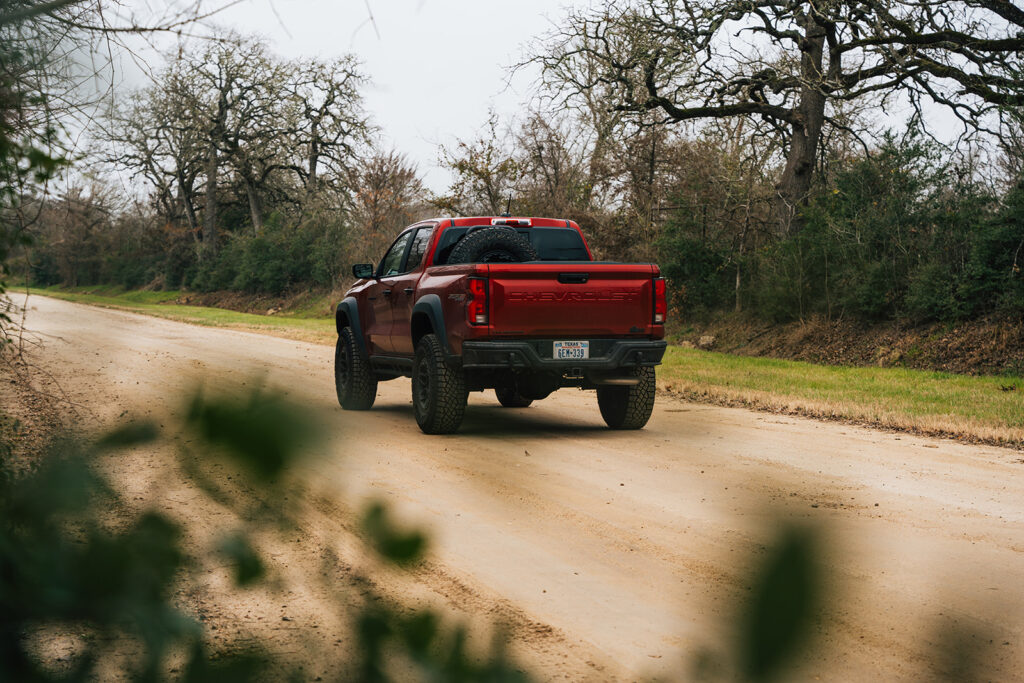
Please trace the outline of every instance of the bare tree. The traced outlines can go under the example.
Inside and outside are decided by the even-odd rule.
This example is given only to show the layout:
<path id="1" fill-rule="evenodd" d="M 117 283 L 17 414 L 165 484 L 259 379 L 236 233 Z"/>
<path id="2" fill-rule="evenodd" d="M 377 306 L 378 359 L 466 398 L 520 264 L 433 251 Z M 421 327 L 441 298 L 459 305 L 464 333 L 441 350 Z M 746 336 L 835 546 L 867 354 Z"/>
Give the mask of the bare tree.
<path id="1" fill-rule="evenodd" d="M 370 126 L 358 88 L 366 81 L 351 56 L 331 61 L 283 61 L 258 40 L 229 36 L 201 45 L 200 49 L 179 51 L 167 67 L 155 75 L 156 84 L 142 92 L 115 118 L 106 137 L 117 144 L 116 162 L 136 173 L 144 173 L 165 205 L 165 214 L 171 218 L 179 205 L 205 250 L 216 251 L 220 224 L 220 206 L 233 188 L 240 188 L 255 234 L 261 233 L 269 205 L 277 209 L 284 205 L 302 209 L 319 195 L 332 195 L 335 208 L 344 207 L 356 155 L 369 144 Z M 317 207 L 329 205 L 317 200 Z"/>
<path id="2" fill-rule="evenodd" d="M 99 267 L 99 252 L 94 246 L 111 222 L 113 207 L 109 189 L 99 184 L 87 186 L 73 185 L 60 197 L 46 201 L 40 212 L 39 229 L 47 241 L 49 248 L 55 259 L 58 272 L 64 282 L 73 287 L 82 284 L 94 284 Z"/>
<path id="3" fill-rule="evenodd" d="M 1024 108 L 1016 108 L 1006 111 L 1002 123 L 999 138 L 999 152 L 998 163 L 1001 169 L 1003 178 L 1011 185 L 1024 181 Z"/>
<path id="4" fill-rule="evenodd" d="M 423 185 L 417 169 L 404 155 L 392 151 L 374 155 L 364 160 L 354 178 L 354 205 L 352 215 L 354 224 L 361 237 L 359 255 L 370 260 L 378 259 L 399 230 L 415 220 L 415 212 L 422 207 Z"/>
<path id="5" fill-rule="evenodd" d="M 614 95 L 614 110 L 633 114 L 654 113 L 660 123 L 731 117 L 751 117 L 769 124 L 785 148 L 785 164 L 777 184 L 777 217 L 788 230 L 798 229 L 795 213 L 811 189 L 819 145 L 826 126 L 844 126 L 834 118 L 835 104 L 877 96 L 883 104 L 902 93 L 917 108 L 927 99 L 947 107 L 968 127 L 984 126 L 984 115 L 994 107 L 1024 105 L 1024 86 L 1020 78 L 1024 64 L 1024 11 L 1006 0 L 966 0 L 952 4 L 925 0 L 635 0 L 627 3 L 607 1 L 600 9 L 573 11 L 560 30 L 543 40 L 536 59 L 543 66 L 545 84 L 566 101 L 600 90 Z"/>
<path id="6" fill-rule="evenodd" d="M 161 79 L 162 85 L 148 88 L 133 94 L 111 115 L 109 124 L 105 127 L 104 136 L 111 147 L 106 159 L 137 177 L 142 176 L 154 189 L 154 199 L 161 215 L 172 221 L 183 216 L 197 246 L 201 248 L 203 235 L 198 216 L 201 206 L 197 204 L 197 185 L 203 172 L 203 139 L 193 123 L 186 99 L 181 97 L 182 87 L 178 74 L 169 69 Z"/>
<path id="7" fill-rule="evenodd" d="M 230 37 L 206 45 L 207 49 L 196 55 L 189 53 L 182 56 L 180 69 L 188 89 L 181 94 L 187 98 L 208 143 L 206 175 L 206 203 L 205 228 L 212 245 L 215 241 L 221 161 L 226 161 L 239 178 L 247 197 L 253 229 L 257 234 L 262 231 L 264 218 L 264 191 L 271 174 L 287 167 L 284 144 L 286 132 L 291 128 L 287 101 L 282 96 L 286 74 L 283 64 L 273 58 L 262 41 Z"/>
<path id="8" fill-rule="evenodd" d="M 566 118 L 534 113 L 522 123 L 515 136 L 516 156 L 520 177 L 515 189 L 514 203 L 519 212 L 535 215 L 571 217 L 585 222 L 600 201 L 598 186 L 607 183 L 607 174 L 602 171 L 603 167 L 592 162 L 595 152 L 593 131 Z"/>
<path id="9" fill-rule="evenodd" d="M 491 111 L 485 129 L 475 141 L 458 141 L 454 148 L 440 147 L 440 164 L 454 173 L 455 179 L 447 194 L 433 199 L 432 203 L 439 208 L 457 215 L 497 215 L 503 212 L 519 178 L 521 172 L 507 133 L 500 129 L 498 116 Z"/>
<path id="10" fill-rule="evenodd" d="M 348 182 L 352 163 L 370 142 L 371 125 L 364 109 L 360 89 L 368 81 L 354 56 L 347 56 L 328 61 L 318 60 L 304 60 L 291 64 L 291 76 L 286 86 L 296 111 L 294 130 L 290 132 L 293 150 L 305 150 L 305 164 L 294 167 L 309 197 L 316 192 L 324 168 L 328 171 L 335 182 Z"/>

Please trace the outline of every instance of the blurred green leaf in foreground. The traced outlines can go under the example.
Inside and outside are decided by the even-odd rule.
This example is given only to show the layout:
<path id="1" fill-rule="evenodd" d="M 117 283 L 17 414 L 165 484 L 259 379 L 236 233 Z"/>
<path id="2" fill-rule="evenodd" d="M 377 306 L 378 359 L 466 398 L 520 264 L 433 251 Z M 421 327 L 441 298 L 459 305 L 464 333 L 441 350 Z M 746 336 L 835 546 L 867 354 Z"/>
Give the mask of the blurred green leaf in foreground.
<path id="1" fill-rule="evenodd" d="M 811 531 L 797 527 L 786 527 L 757 572 L 745 616 L 740 620 L 739 661 L 744 679 L 755 681 L 779 680 L 787 666 L 805 650 L 818 618 L 821 607 L 822 580 L 817 567 L 818 540 Z"/>
<path id="2" fill-rule="evenodd" d="M 151 508 L 131 515 L 95 465 L 101 457 L 130 457 L 132 449 L 158 446 L 166 441 L 152 422 L 129 422 L 91 442 L 69 437 L 56 438 L 32 470 L 17 473 L 11 465 L 7 444 L 0 440 L 0 681 L 77 681 L 112 675 L 131 680 L 242 681 L 303 678 L 293 662 L 279 661 L 258 647 L 214 653 L 201 624 L 174 604 L 173 592 L 199 558 L 187 556 L 182 539 L 187 532 L 177 520 Z M 260 390 L 244 396 L 232 395 L 210 398 L 197 393 L 187 407 L 184 427 L 197 438 L 182 452 L 181 465 L 199 491 L 231 504 L 230 496 L 197 461 L 232 464 L 245 473 L 252 499 L 238 505 L 254 525 L 226 535 L 210 551 L 229 563 L 234 586 L 240 590 L 268 581 L 274 567 L 253 539 L 251 531 L 295 528 L 287 501 L 302 498 L 287 489 L 290 471 L 323 434 L 306 412 L 276 393 Z M 518 681 L 526 678 L 506 657 L 503 641 L 497 638 L 489 653 L 468 653 L 466 630 L 449 626 L 433 611 L 393 604 L 368 589 L 363 604 L 348 615 L 357 647 L 351 661 L 333 662 L 339 680 L 377 680 Z M 428 543 L 422 532 L 398 528 L 381 503 L 371 503 L 361 514 L 363 538 L 385 564 L 406 568 L 422 559 Z M 56 659 L 46 647 L 57 637 L 71 633 L 75 642 L 71 656 Z M 328 664 L 335 653 L 316 653 Z M 339 598 L 337 610 L 347 609 Z"/>

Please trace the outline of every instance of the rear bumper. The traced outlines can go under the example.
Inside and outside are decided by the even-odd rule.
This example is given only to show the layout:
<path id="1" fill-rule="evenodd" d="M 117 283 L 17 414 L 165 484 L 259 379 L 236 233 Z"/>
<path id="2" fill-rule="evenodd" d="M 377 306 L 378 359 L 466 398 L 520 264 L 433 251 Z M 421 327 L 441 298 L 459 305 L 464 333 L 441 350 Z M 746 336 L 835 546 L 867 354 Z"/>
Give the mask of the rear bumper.
<path id="1" fill-rule="evenodd" d="M 462 346 L 462 366 L 467 369 L 525 369 L 561 372 L 578 369 L 582 371 L 605 370 L 643 366 L 655 366 L 661 363 L 666 347 L 666 342 L 661 340 L 644 340 L 602 339 L 590 340 L 590 358 L 583 360 L 562 360 L 553 358 L 553 339 L 521 341 L 465 341 Z"/>

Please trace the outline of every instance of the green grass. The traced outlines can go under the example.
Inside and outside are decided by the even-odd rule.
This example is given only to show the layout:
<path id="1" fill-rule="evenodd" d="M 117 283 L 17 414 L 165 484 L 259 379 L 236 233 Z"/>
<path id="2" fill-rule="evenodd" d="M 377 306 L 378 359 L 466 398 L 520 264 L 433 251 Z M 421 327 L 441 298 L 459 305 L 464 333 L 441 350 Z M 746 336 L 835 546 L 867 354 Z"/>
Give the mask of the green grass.
<path id="1" fill-rule="evenodd" d="M 294 313 L 270 316 L 245 313 L 218 308 L 177 304 L 178 292 L 125 291 L 118 288 L 96 289 L 41 288 L 29 290 L 34 293 L 69 301 L 146 314 L 177 321 L 203 325 L 247 330 L 316 343 L 333 344 L 337 336 L 333 319 L 321 317 L 303 317 Z"/>
<path id="2" fill-rule="evenodd" d="M 979 439 L 983 441 L 1024 445 L 1024 378 L 1008 376 L 970 376 L 897 368 L 824 366 L 803 362 L 739 356 L 671 346 L 658 374 L 661 387 L 687 397 L 722 403 L 731 403 L 819 417 L 847 419 L 888 427 Z"/>
<path id="3" fill-rule="evenodd" d="M 340 299 L 337 292 L 333 293 L 309 295 L 300 299 L 287 310 L 282 310 L 278 315 L 287 317 L 333 319 L 334 315 L 334 309 Z"/>
<path id="4" fill-rule="evenodd" d="M 30 291 L 68 300 L 74 300 L 70 297 L 79 295 L 88 296 L 94 296 L 99 300 L 117 300 L 124 303 L 135 304 L 152 304 L 173 303 L 182 294 L 177 290 L 163 291 L 126 290 L 119 286 L 103 286 L 101 287 L 82 287 L 72 288 L 62 287 L 32 288 Z"/>

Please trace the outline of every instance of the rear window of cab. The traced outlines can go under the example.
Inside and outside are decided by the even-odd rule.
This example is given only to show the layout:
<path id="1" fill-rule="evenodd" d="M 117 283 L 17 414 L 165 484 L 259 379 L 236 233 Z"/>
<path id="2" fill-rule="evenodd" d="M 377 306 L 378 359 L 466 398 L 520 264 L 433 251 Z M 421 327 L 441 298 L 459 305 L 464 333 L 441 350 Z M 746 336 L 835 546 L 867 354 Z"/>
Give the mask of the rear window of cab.
<path id="1" fill-rule="evenodd" d="M 518 233 L 527 239 L 538 253 L 539 261 L 591 261 L 580 233 L 572 227 L 533 227 L 515 229 Z M 442 234 L 436 250 L 433 265 L 446 265 L 451 252 L 459 241 L 471 231 L 491 226 L 447 227 Z"/>

